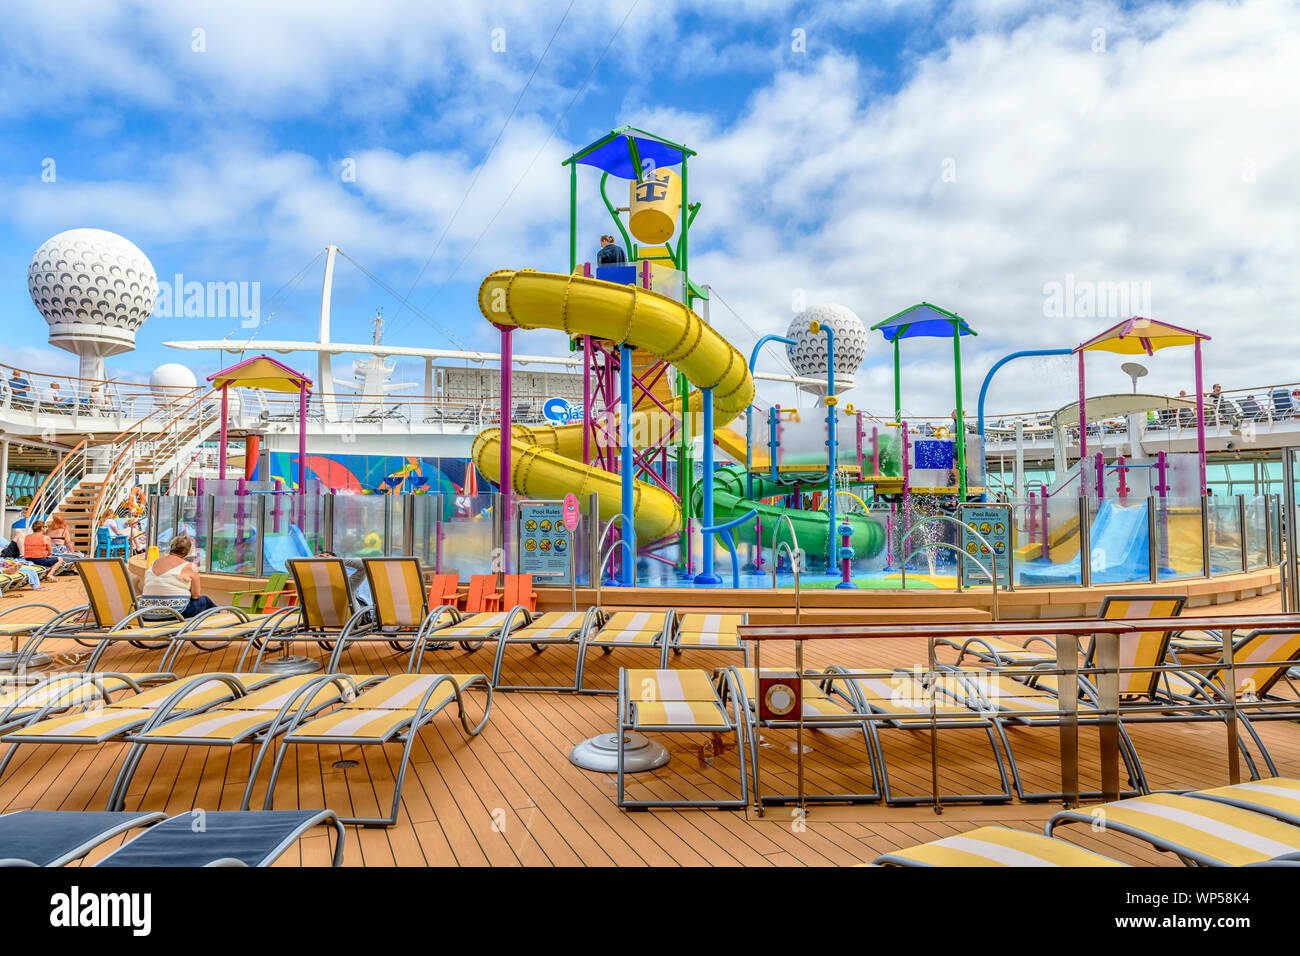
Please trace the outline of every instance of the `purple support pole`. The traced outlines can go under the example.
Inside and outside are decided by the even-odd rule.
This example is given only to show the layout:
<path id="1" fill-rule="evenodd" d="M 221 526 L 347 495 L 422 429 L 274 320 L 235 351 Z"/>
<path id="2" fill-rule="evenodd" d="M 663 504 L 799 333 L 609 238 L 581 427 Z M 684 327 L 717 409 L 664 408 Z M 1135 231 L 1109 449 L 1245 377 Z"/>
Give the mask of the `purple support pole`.
<path id="1" fill-rule="evenodd" d="M 1208 494 L 1206 478 L 1206 450 L 1203 375 L 1201 352 L 1201 339 L 1197 337 L 1194 344 L 1195 370 L 1196 403 L 1197 417 L 1197 446 L 1200 481 L 1200 495 Z"/>
<path id="2" fill-rule="evenodd" d="M 1078 353 L 1079 418 L 1080 422 L 1080 434 L 1079 438 L 1080 444 L 1079 459 L 1081 463 L 1087 456 L 1086 413 L 1086 401 L 1084 359 L 1084 354 L 1081 349 Z"/>
<path id="3" fill-rule="evenodd" d="M 226 477 L 228 417 L 228 385 L 222 385 L 222 396 L 221 413 L 222 417 L 220 433 L 219 460 L 219 471 L 222 482 Z"/>
<path id="4" fill-rule="evenodd" d="M 1121 505 L 1125 502 L 1129 490 L 1126 481 L 1127 466 L 1125 456 L 1121 456 L 1117 459 L 1118 477 L 1118 492 Z"/>
<path id="5" fill-rule="evenodd" d="M 861 477 L 865 472 L 865 460 L 863 446 L 863 435 L 861 419 L 861 411 L 856 413 L 855 437 L 856 441 L 856 455 Z"/>
<path id="6" fill-rule="evenodd" d="M 1048 496 L 1045 488 L 1040 500 L 1041 504 L 1041 523 L 1043 540 L 1042 547 L 1042 556 L 1045 560 L 1050 558 L 1049 524 L 1048 521 Z"/>
<path id="7" fill-rule="evenodd" d="M 512 344 L 512 329 L 508 327 L 499 327 L 501 334 L 500 359 L 500 376 L 501 392 L 499 482 L 502 498 L 501 525 L 505 539 L 510 539 L 511 521 L 512 462 L 511 457 L 512 433 L 512 371 L 513 367 Z M 503 541 L 503 570 L 509 572 L 509 547 L 507 541 Z"/>
<path id="8" fill-rule="evenodd" d="M 880 475 L 880 463 L 879 432 L 878 427 L 873 426 L 871 439 L 872 445 L 872 474 L 876 476 Z"/>
<path id="9" fill-rule="evenodd" d="M 910 485 L 910 440 L 906 420 L 900 420 L 900 426 L 902 437 L 902 449 L 903 495 L 902 510 L 900 515 L 902 535 L 906 537 L 910 529 L 909 514 L 911 510 Z M 905 561 L 906 557 L 900 548 L 899 562 L 901 567 Z"/>
<path id="10" fill-rule="evenodd" d="M 1096 487 L 1098 499 L 1105 500 L 1105 466 L 1103 452 L 1096 452 L 1095 461 L 1097 474 L 1096 477 Z"/>
<path id="11" fill-rule="evenodd" d="M 583 463 L 591 466 L 591 434 L 593 426 L 592 411 L 593 406 L 592 393 L 591 368 L 593 356 L 590 336 L 584 335 L 582 339 L 583 343 L 583 360 L 584 364 L 583 377 Z"/>
<path id="12" fill-rule="evenodd" d="M 763 528 L 761 518 L 756 518 L 756 549 L 755 572 L 761 572 L 762 568 L 762 532 Z"/>
<path id="13" fill-rule="evenodd" d="M 641 263 L 641 286 L 647 290 L 651 289 L 651 279 L 650 262 L 644 259 Z"/>
<path id="14" fill-rule="evenodd" d="M 894 513 L 895 515 L 896 505 L 891 505 L 889 514 L 886 517 L 886 568 L 892 567 L 893 563 L 893 533 L 895 522 Z"/>
<path id="15" fill-rule="evenodd" d="M 1028 537 L 1029 543 L 1034 543 L 1037 537 L 1038 526 L 1037 525 L 1037 494 L 1034 492 L 1030 492 L 1028 514 L 1029 519 L 1028 530 Z"/>
<path id="16" fill-rule="evenodd" d="M 1157 481 L 1156 490 L 1158 495 L 1161 499 L 1165 498 L 1168 490 L 1167 475 L 1167 464 L 1166 453 L 1163 451 L 1158 451 L 1156 457 L 1156 463 Z"/>
<path id="17" fill-rule="evenodd" d="M 300 390 L 299 450 L 298 471 L 298 482 L 299 496 L 305 496 L 306 488 L 306 434 L 307 402 L 308 390 L 304 385 Z"/>

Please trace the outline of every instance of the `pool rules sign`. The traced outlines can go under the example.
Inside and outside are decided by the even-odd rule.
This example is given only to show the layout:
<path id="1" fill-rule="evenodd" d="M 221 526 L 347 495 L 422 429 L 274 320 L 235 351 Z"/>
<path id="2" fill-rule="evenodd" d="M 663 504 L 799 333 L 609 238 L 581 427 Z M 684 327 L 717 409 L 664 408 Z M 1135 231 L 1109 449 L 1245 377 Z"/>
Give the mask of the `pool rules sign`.
<path id="1" fill-rule="evenodd" d="M 990 571 L 996 568 L 998 588 L 1008 588 L 1012 579 L 1013 541 L 1010 505 L 961 504 L 959 514 L 962 523 L 960 547 L 963 553 L 960 562 L 961 581 L 964 586 L 986 584 L 990 581 Z"/>
<path id="2" fill-rule="evenodd" d="M 521 504 L 519 510 L 519 540 L 518 568 L 520 572 L 534 575 L 536 583 L 548 585 L 570 585 L 571 553 L 573 535 L 565 526 L 563 505 L 559 502 L 531 503 Z"/>

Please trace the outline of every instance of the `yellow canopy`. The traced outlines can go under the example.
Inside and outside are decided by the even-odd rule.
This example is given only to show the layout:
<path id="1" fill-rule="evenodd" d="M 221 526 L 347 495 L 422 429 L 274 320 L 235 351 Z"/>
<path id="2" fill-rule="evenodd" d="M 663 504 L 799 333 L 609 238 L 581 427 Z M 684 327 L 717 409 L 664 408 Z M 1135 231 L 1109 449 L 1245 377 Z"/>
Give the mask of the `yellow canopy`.
<path id="1" fill-rule="evenodd" d="M 312 383 L 310 379 L 267 356 L 261 355 L 247 360 L 208 377 L 214 388 L 231 387 L 247 387 L 282 392 L 292 392 L 309 391 Z"/>
<path id="2" fill-rule="evenodd" d="M 1118 324 L 1077 347 L 1074 351 L 1103 351 L 1128 355 L 1152 354 L 1156 350 L 1168 347 L 1193 345 L 1199 340 L 1208 340 L 1210 336 L 1159 321 L 1141 317 L 1133 317 Z"/>

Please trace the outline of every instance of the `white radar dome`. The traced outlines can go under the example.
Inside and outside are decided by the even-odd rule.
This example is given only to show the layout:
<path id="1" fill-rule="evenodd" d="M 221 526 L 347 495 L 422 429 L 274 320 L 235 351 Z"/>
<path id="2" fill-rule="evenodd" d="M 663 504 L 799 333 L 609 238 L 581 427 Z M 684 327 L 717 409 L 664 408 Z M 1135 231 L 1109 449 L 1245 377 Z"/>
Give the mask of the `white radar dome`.
<path id="1" fill-rule="evenodd" d="M 149 384 L 155 396 L 159 398 L 174 397 L 197 386 L 197 380 L 193 371 L 189 368 L 178 363 L 167 363 L 157 367 L 150 375 Z"/>

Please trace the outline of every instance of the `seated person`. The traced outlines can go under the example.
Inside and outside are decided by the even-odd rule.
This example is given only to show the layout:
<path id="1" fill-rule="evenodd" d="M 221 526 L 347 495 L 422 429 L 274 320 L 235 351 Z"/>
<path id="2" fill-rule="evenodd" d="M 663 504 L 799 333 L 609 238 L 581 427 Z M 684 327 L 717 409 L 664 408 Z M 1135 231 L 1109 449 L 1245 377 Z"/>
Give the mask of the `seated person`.
<path id="1" fill-rule="evenodd" d="M 146 569 L 143 591 L 145 597 L 188 597 L 189 601 L 181 612 L 182 617 L 190 618 L 215 606 L 211 598 L 201 594 L 201 583 L 199 571 L 189 560 L 193 547 L 192 538 L 184 534 L 175 536 L 171 541 L 168 553 L 161 556 Z"/>
<path id="2" fill-rule="evenodd" d="M 70 530 L 62 516 L 55 514 L 49 521 L 46 527 L 46 534 L 51 544 L 53 555 L 66 559 L 71 558 L 76 560 L 85 556 L 73 547 Z"/>
<path id="3" fill-rule="evenodd" d="M 144 549 L 144 536 L 137 522 L 127 518 L 123 524 L 116 516 L 109 516 L 102 526 L 114 538 L 127 538 L 130 553 L 141 553 Z"/>
<path id="4" fill-rule="evenodd" d="M 25 537 L 22 544 L 24 562 L 50 568 L 50 575 L 57 574 L 64 563 L 61 558 L 53 555 L 51 541 L 45 533 L 45 521 L 37 520 L 32 523 L 29 533 Z"/>

